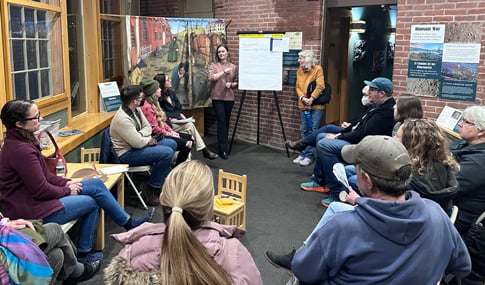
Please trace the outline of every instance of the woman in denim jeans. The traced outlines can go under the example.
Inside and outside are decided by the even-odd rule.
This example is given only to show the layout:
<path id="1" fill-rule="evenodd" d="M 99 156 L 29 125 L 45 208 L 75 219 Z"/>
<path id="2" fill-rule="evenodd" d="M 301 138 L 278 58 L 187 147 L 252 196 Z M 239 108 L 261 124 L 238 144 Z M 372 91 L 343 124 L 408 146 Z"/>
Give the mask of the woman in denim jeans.
<path id="1" fill-rule="evenodd" d="M 304 50 L 299 53 L 298 62 L 300 67 L 297 72 L 296 92 L 298 97 L 298 101 L 297 106 L 301 116 L 301 134 L 302 138 L 316 130 L 320 127 L 321 120 L 324 115 L 325 105 L 314 104 L 314 100 L 318 97 L 325 88 L 324 73 L 323 68 L 317 64 L 317 60 L 314 54 L 311 50 Z M 308 166 L 314 161 L 314 146 L 306 146 L 306 148 L 300 152 L 299 156 L 293 160 L 293 163 L 303 166 Z M 311 94 L 307 94 L 308 86 L 312 83 L 316 85 Z"/>
<path id="2" fill-rule="evenodd" d="M 57 176 L 49 171 L 41 151 L 38 140 L 34 134 L 39 129 L 42 118 L 36 105 L 32 102 L 20 100 L 14 100 L 6 103 L 1 110 L 1 119 L 7 130 L 6 135 L 0 156 L 0 187 L 3 198 L 3 211 L 5 215 L 13 219 L 43 219 L 44 223 L 53 222 L 61 224 L 80 218 L 81 228 L 77 248 L 79 262 L 86 262 L 103 259 L 101 253 L 90 254 L 99 214 L 99 208 L 103 209 L 117 224 L 128 230 L 152 219 L 154 208 L 150 209 L 144 217 L 134 219 L 120 206 L 100 179 L 90 179 L 79 182 L 75 182 L 63 177 Z"/>

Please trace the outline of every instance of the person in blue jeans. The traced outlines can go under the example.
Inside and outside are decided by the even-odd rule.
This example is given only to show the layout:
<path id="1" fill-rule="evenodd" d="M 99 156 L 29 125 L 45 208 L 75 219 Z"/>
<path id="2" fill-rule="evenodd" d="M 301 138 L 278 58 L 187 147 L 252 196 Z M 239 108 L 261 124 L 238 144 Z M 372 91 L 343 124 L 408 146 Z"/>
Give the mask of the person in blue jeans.
<path id="1" fill-rule="evenodd" d="M 297 78 L 295 87 L 298 98 L 297 106 L 301 116 L 301 135 L 303 137 L 316 130 L 320 125 L 321 120 L 324 114 L 325 105 L 318 104 L 314 104 L 314 100 L 320 95 L 325 88 L 324 71 L 322 67 L 317 64 L 317 60 L 312 50 L 303 50 L 298 55 L 299 68 L 297 72 Z M 293 163 L 303 166 L 308 166 L 314 161 L 314 146 L 308 145 L 305 149 L 301 150 L 299 156 L 293 160 Z M 309 88 L 310 85 L 314 88 Z"/>
<path id="2" fill-rule="evenodd" d="M 339 162 L 343 162 L 340 152 L 344 145 L 359 143 L 364 137 L 371 135 L 391 135 L 392 129 L 394 125 L 394 114 L 393 107 L 395 102 L 392 96 L 393 90 L 393 84 L 389 79 L 382 77 L 378 77 L 371 81 L 363 81 L 369 88 L 368 97 L 371 104 L 365 107 L 364 111 L 359 119 L 347 125 L 342 124 L 341 126 L 329 125 L 324 126 L 318 130 L 318 133 L 314 133 L 316 143 L 317 155 L 314 167 L 314 177 L 312 181 L 303 183 L 299 186 L 304 190 L 308 191 L 325 192 L 321 190 L 324 186 L 330 193 L 329 197 L 321 201 L 321 204 L 326 207 L 331 203 L 338 200 L 339 193 L 344 190 L 344 186 L 339 182 L 333 174 L 333 165 Z"/>
<path id="3" fill-rule="evenodd" d="M 177 149 L 177 143 L 172 139 L 161 136 L 157 137 L 152 137 L 152 128 L 140 108 L 139 105 L 144 96 L 140 85 L 131 85 L 121 89 L 121 97 L 122 105 L 113 118 L 110 127 L 110 135 L 114 150 L 122 163 L 126 163 L 130 166 L 136 166 L 151 165 L 151 172 L 148 181 L 143 187 L 142 193 L 147 201 L 149 205 L 159 205 L 159 200 L 160 190 L 170 169 L 175 150 Z"/>
<path id="4" fill-rule="evenodd" d="M 427 199 L 423 199 L 415 191 L 407 190 L 412 174 L 411 159 L 404 145 L 397 140 L 388 136 L 367 136 L 359 144 L 344 146 L 341 155 L 345 161 L 356 165 L 358 182 L 364 197 L 355 196 L 353 201 L 349 200 L 356 207 L 339 203 L 331 204 L 303 247 L 281 256 L 266 250 L 265 257 L 274 265 L 291 271 L 301 284 L 349 284 L 348 279 L 358 284 L 436 284 L 445 273 L 454 275 L 460 279 L 467 275 L 471 269 L 471 261 L 465 244 L 449 218 L 437 204 Z M 433 261 L 433 268 L 422 266 L 423 262 Z"/>
<path id="5" fill-rule="evenodd" d="M 33 102 L 20 100 L 14 100 L 6 103 L 1 110 L 1 119 L 7 130 L 0 156 L 0 190 L 2 194 L 3 213 L 11 219 L 43 219 L 44 224 L 51 222 L 62 224 L 80 218 L 81 229 L 77 249 L 78 260 L 83 263 L 102 259 L 102 253 L 90 254 L 98 220 L 100 207 L 119 225 L 128 230 L 138 226 L 146 221 L 150 221 L 153 215 L 154 209 L 149 209 L 145 216 L 137 219 L 132 219 L 128 213 L 121 207 L 104 184 L 100 179 L 90 179 L 78 182 L 56 175 L 48 170 L 47 165 L 41 152 L 39 141 L 33 133 L 39 130 L 42 119 L 37 106 Z"/>

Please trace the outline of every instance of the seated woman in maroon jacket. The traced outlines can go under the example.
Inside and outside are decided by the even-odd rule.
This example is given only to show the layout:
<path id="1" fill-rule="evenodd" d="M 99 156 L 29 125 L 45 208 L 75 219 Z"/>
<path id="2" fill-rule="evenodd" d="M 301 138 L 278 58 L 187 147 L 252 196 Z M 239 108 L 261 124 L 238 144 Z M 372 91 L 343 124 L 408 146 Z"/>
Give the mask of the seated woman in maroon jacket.
<path id="1" fill-rule="evenodd" d="M 13 219 L 43 219 L 44 224 L 51 222 L 62 224 L 77 219 L 82 219 L 79 240 L 77 246 L 78 260 L 83 263 L 102 259 L 102 253 L 90 254 L 99 215 L 98 209 L 102 208 L 119 225 L 128 230 L 138 226 L 146 221 L 150 221 L 153 215 L 154 209 L 150 209 L 144 217 L 133 219 L 117 202 L 100 179 L 89 179 L 78 183 L 65 178 L 57 176 L 49 171 L 40 149 L 39 142 L 34 133 L 39 129 L 42 118 L 36 105 L 30 101 L 14 100 L 8 102 L 3 106 L 0 117 L 7 130 L 6 135 L 0 156 L 0 189 L 3 201 L 2 213 Z"/>

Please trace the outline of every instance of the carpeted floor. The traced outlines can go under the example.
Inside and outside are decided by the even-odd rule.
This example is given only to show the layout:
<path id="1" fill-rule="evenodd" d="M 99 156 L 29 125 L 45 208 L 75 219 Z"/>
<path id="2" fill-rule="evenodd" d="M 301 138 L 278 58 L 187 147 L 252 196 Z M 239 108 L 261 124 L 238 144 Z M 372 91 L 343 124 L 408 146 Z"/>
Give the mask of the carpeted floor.
<path id="1" fill-rule="evenodd" d="M 199 152 L 193 152 L 193 159 L 200 159 L 206 161 L 213 171 L 215 182 L 217 184 L 217 172 L 221 167 L 225 171 L 248 175 L 247 201 L 247 233 L 241 240 L 251 253 L 260 271 L 264 284 L 269 285 L 285 284 L 289 277 L 286 271 L 274 267 L 265 260 L 264 252 L 268 249 L 278 252 L 288 252 L 294 247 L 299 247 L 323 213 L 324 209 L 320 204 L 320 200 L 327 196 L 319 193 L 308 193 L 299 189 L 299 183 L 310 180 L 313 166 L 303 167 L 291 163 L 296 153 L 289 159 L 284 151 L 275 150 L 262 146 L 236 141 L 228 160 L 217 159 L 213 161 L 205 160 Z M 108 235 L 124 231 L 106 217 L 106 247 L 104 251 L 105 259 L 103 263 L 103 268 L 118 253 L 121 247 L 112 240 Z M 135 216 L 143 214 L 144 210 L 136 206 L 138 200 L 127 186 L 126 193 L 126 210 Z M 102 284 L 102 269 L 96 277 L 82 284 Z M 215 137 L 206 137 L 206 142 L 210 148 L 215 149 Z M 157 207 L 154 221 L 161 222 L 161 214 L 160 207 Z"/>

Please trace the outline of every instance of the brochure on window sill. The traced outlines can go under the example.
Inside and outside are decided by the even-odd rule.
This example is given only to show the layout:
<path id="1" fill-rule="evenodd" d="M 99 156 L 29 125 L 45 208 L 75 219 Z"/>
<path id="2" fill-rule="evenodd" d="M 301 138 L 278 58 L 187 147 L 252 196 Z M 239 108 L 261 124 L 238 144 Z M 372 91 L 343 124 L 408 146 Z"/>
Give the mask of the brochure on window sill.
<path id="1" fill-rule="evenodd" d="M 173 120 L 172 123 L 179 124 L 188 123 L 190 122 L 195 123 L 195 119 L 192 117 L 188 117 L 190 118 L 182 119 Z"/>

